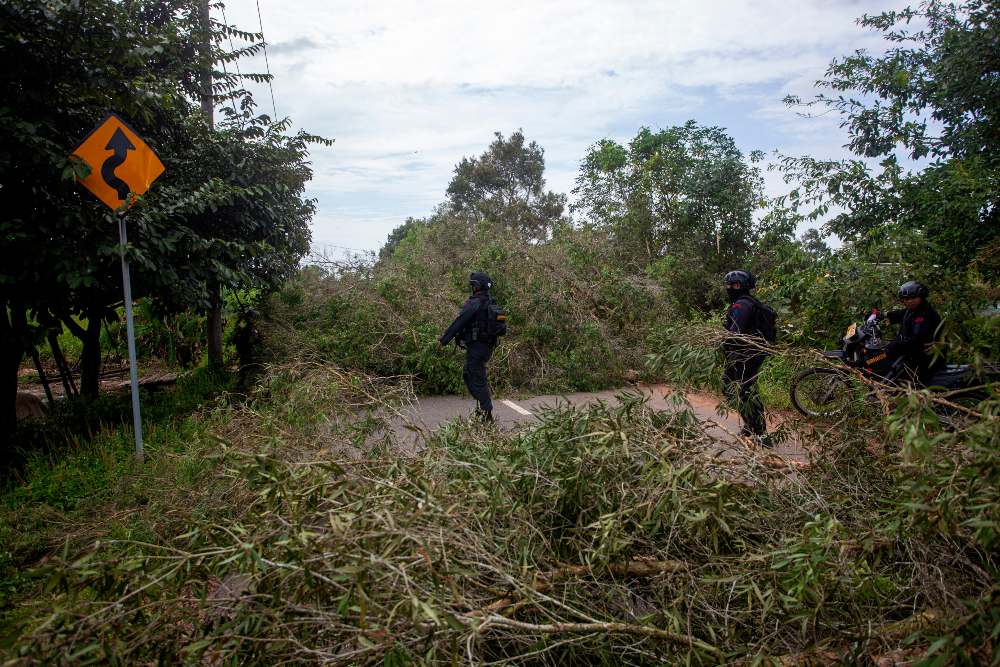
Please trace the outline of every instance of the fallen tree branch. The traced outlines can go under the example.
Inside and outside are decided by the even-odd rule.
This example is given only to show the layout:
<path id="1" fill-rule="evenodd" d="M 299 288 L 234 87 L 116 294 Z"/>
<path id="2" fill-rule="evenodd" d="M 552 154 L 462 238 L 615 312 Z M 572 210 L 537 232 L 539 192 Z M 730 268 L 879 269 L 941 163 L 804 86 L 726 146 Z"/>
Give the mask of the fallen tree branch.
<path id="1" fill-rule="evenodd" d="M 693 636 L 683 635 L 649 626 L 618 623 L 569 623 L 535 624 L 518 621 L 497 615 L 489 615 L 476 632 L 481 633 L 490 627 L 496 626 L 543 634 L 588 633 L 625 634 L 649 637 L 663 640 L 676 644 L 705 651 L 721 657 L 724 653 L 718 648 Z"/>
<path id="2" fill-rule="evenodd" d="M 923 629 L 941 618 L 941 613 L 933 609 L 929 609 L 904 619 L 887 623 L 873 629 L 870 634 L 871 637 L 878 637 L 885 641 L 894 640 L 898 641 L 915 632 Z M 773 664 L 781 666 L 824 665 L 842 664 L 844 656 L 849 649 L 845 644 L 839 651 L 816 647 L 805 651 L 772 657 Z M 738 665 L 750 665 L 751 661 L 741 661 Z"/>
<path id="3" fill-rule="evenodd" d="M 646 577 L 669 572 L 675 572 L 688 569 L 690 564 L 685 561 L 663 560 L 634 560 L 626 563 L 617 563 L 608 565 L 606 570 L 615 575 L 626 577 Z M 572 565 L 548 572 L 537 574 L 531 588 L 533 592 L 543 593 L 549 590 L 555 583 L 570 578 L 594 574 L 594 568 L 589 565 Z M 482 609 L 468 613 L 467 616 L 483 616 L 500 611 L 519 602 L 509 595 L 494 602 Z"/>
<path id="4" fill-rule="evenodd" d="M 634 560 L 624 563 L 616 563 L 607 565 L 607 571 L 618 576 L 642 577 L 665 573 L 686 570 L 691 566 L 687 561 L 665 560 Z M 573 577 L 594 574 L 594 568 L 589 565 L 571 565 L 540 575 L 537 580 L 547 588 L 558 581 Z M 540 588 L 536 586 L 536 590 L 545 590 Z"/>

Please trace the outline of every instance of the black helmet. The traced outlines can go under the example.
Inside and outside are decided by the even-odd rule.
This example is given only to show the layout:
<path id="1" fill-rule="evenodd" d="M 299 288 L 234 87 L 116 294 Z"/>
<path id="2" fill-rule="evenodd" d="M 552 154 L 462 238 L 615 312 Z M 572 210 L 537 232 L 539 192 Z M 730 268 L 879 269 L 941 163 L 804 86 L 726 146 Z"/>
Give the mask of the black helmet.
<path id="1" fill-rule="evenodd" d="M 492 288 L 492 282 L 490 277 L 485 272 L 472 272 L 469 277 L 469 286 L 474 290 L 488 290 Z"/>
<path id="2" fill-rule="evenodd" d="M 918 297 L 926 298 L 928 296 L 929 292 L 928 288 L 921 283 L 916 281 L 909 281 L 900 286 L 898 293 L 899 299 Z"/>
<path id="3" fill-rule="evenodd" d="M 735 270 L 727 273 L 723 279 L 723 284 L 726 285 L 730 283 L 740 283 L 744 290 L 754 289 L 756 285 L 756 280 L 754 276 L 750 271 L 742 270 Z"/>

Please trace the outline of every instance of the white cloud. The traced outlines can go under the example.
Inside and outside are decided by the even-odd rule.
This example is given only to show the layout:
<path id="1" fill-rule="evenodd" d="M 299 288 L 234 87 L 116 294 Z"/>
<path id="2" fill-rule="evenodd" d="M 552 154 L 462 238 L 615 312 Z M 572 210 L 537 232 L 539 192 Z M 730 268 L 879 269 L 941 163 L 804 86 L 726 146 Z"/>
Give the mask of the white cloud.
<path id="1" fill-rule="evenodd" d="M 779 103 L 786 92 L 807 96 L 831 59 L 859 48 L 883 48 L 880 40 L 853 24 L 858 14 L 906 4 L 899 2 L 848 3 L 831 1 L 599 2 L 594 0 L 493 3 L 445 0 L 365 3 L 260 0 L 279 116 L 290 115 L 297 126 L 337 140 L 332 149 L 317 147 L 313 153 L 315 176 L 309 192 L 320 201 L 313 234 L 317 242 L 376 250 L 390 230 L 410 215 L 424 216 L 442 199 L 453 168 L 462 157 L 482 153 L 496 129 L 507 134 L 518 128 L 546 149 L 548 186 L 568 193 L 587 145 L 605 136 L 626 140 L 642 125 L 661 127 L 691 119 L 727 126 L 742 147 L 836 157 L 845 139 L 833 118 L 805 121 Z M 226 7 L 229 20 L 246 30 L 257 30 L 257 3 L 241 0 Z M 267 87 L 256 92 L 262 110 L 271 108 Z M 264 68 L 263 57 L 242 65 L 244 71 Z M 769 177 L 769 190 L 782 187 Z"/>

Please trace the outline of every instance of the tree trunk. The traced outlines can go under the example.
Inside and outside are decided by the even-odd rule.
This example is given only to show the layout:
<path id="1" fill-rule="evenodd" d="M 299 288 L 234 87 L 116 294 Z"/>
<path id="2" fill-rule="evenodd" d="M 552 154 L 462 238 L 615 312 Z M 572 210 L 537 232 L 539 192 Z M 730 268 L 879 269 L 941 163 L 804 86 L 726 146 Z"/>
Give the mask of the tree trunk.
<path id="1" fill-rule="evenodd" d="M 84 314 L 87 320 L 87 325 L 85 329 L 76 322 L 69 316 L 64 316 L 62 320 L 68 329 L 83 342 L 80 362 L 81 376 L 79 392 L 81 396 L 96 397 L 99 393 L 100 374 L 103 361 L 100 338 L 100 332 L 105 311 L 99 308 L 86 310 Z"/>
<path id="2" fill-rule="evenodd" d="M 58 334 L 55 328 L 50 328 L 47 333 L 47 337 L 54 360 L 59 371 L 61 381 L 63 385 L 66 399 L 76 398 L 79 394 L 73 380 L 71 372 L 59 345 L 58 340 Z M 58 326 L 59 322 L 53 322 L 50 326 Z"/>
<path id="3" fill-rule="evenodd" d="M 210 294 L 210 307 L 207 318 L 207 340 L 208 362 L 211 367 L 221 368 L 223 364 L 222 315 L 220 288 L 218 283 L 214 282 L 209 286 Z"/>
<path id="4" fill-rule="evenodd" d="M 80 337 L 83 343 L 80 362 L 81 371 L 80 390 L 81 395 L 92 398 L 97 397 L 99 393 L 102 362 L 102 354 L 100 336 L 103 317 L 101 311 L 87 311 L 87 329 L 80 329 Z"/>
<path id="5" fill-rule="evenodd" d="M 81 356 L 81 394 L 92 398 L 98 396 L 101 369 L 103 360 L 101 347 L 100 334 L 103 319 L 98 315 L 89 314 L 88 320 L 84 338 Z"/>
<path id="6" fill-rule="evenodd" d="M 30 351 L 30 356 L 31 356 L 40 380 L 43 386 L 50 409 L 54 407 L 54 398 L 44 369 L 41 363 L 39 354 L 36 346 L 32 344 Z"/>
<path id="7" fill-rule="evenodd" d="M 0 314 L 0 443 L 11 440 L 16 424 L 17 373 L 24 354 L 24 330 L 19 330 L 27 327 L 24 311 L 17 306 L 5 304 Z M 18 327 L 23 323 L 25 327 Z"/>

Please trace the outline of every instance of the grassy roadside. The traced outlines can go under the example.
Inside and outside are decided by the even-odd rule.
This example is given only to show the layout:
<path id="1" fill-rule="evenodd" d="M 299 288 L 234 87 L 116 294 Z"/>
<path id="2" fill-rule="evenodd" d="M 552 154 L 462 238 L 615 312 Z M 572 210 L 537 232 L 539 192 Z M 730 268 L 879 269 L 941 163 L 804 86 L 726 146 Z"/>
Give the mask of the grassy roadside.
<path id="1" fill-rule="evenodd" d="M 0 486 L 0 609 L 5 625 L 21 613 L 12 607 L 19 599 L 34 592 L 38 582 L 29 570 L 61 549 L 74 553 L 102 536 L 128 536 L 135 539 L 155 539 L 174 521 L 184 522 L 184 513 L 199 511 L 198 504 L 209 496 L 201 485 L 211 461 L 209 454 L 218 446 L 209 436 L 214 398 L 227 387 L 228 380 L 202 369 L 181 379 L 177 387 L 162 393 L 142 395 L 146 464 L 138 467 L 134 461 L 134 441 L 128 424 L 128 395 L 104 396 L 98 402 L 67 407 L 45 424 L 46 434 L 35 433 L 34 444 L 40 447 L 20 457 L 22 465 Z"/>
<path id="2" fill-rule="evenodd" d="M 4 495 L 3 524 L 17 522 L 3 541 L 33 533 L 34 555 L 24 541 L 12 552 L 38 566 L 12 583 L 20 604 L 5 611 L 7 658 L 61 663 L 172 662 L 415 664 L 513 660 L 522 664 L 635 664 L 834 660 L 844 656 L 914 658 L 933 648 L 946 664 L 994 660 L 987 627 L 996 590 L 998 435 L 987 425 L 960 434 L 937 431 L 917 395 L 889 423 L 896 445 L 877 454 L 865 447 L 872 436 L 848 425 L 812 435 L 819 456 L 812 467 L 790 477 L 751 451 L 732 463 L 716 459 L 717 446 L 689 413 L 652 413 L 640 402 L 553 410 L 531 431 L 496 432 L 458 421 L 445 426 L 422 453 L 405 458 L 380 445 L 382 419 L 410 396 L 410 387 L 318 365 L 302 364 L 272 371 L 253 401 L 220 400 L 153 432 L 149 461 L 141 471 L 130 467 L 128 438 L 113 433 L 81 452 L 100 473 L 86 489 L 62 482 L 84 458 L 37 469 L 32 478 L 52 483 L 13 488 Z M 59 497 L 76 502 L 56 509 Z"/>
<path id="3" fill-rule="evenodd" d="M 103 397 L 100 406 L 85 407 L 108 421 L 93 433 L 80 433 L 27 457 L 22 468 L 0 488 L 0 648 L 9 648 L 22 631 L 22 623 L 45 608 L 51 593 L 52 562 L 104 545 L 102 553 L 119 554 L 122 548 L 108 544 L 168 542 L 200 520 L 227 521 L 245 512 L 242 481 L 226 475 L 231 458 L 276 451 L 285 457 L 306 456 L 335 440 L 349 448 L 369 443 L 382 422 L 378 416 L 362 417 L 368 407 L 394 405 L 410 394 L 407 382 L 378 383 L 330 369 L 318 374 L 310 364 L 293 364 L 271 370 L 250 396 L 231 392 L 231 379 L 202 368 L 182 378 L 173 390 L 143 396 L 145 464 L 135 464 L 127 395 Z M 72 414 L 59 417 L 72 421 Z"/>

